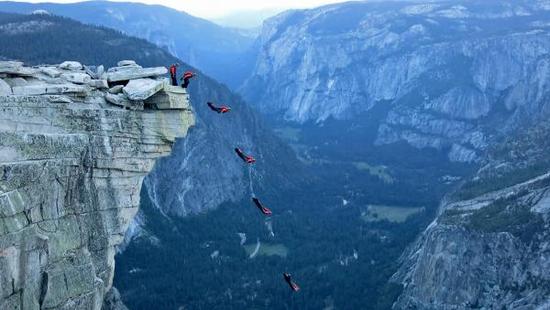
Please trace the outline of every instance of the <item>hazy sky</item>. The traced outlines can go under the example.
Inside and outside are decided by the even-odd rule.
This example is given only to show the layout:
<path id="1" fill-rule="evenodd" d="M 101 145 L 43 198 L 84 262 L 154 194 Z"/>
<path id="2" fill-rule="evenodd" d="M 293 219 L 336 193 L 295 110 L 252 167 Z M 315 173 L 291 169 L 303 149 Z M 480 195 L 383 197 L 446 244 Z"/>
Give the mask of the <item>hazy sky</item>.
<path id="1" fill-rule="evenodd" d="M 276 10 L 294 8 L 303 8 L 314 7 L 326 4 L 341 2 L 345 2 L 345 0 L 126 0 L 130 2 L 139 2 L 151 4 L 160 4 L 184 11 L 193 15 L 209 19 L 215 19 L 243 11 Z M 39 0 L 18 0 L 26 2 L 53 2 L 62 3 L 81 2 L 73 0 L 51 0 L 47 1 Z M 115 0 L 119 2 L 124 0 Z"/>

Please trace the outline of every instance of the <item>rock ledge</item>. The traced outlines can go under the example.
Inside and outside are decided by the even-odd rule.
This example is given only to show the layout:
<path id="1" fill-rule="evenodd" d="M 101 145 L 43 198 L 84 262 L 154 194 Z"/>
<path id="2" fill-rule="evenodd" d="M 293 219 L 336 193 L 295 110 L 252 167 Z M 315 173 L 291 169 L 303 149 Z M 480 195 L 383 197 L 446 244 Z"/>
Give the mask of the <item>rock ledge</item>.
<path id="1" fill-rule="evenodd" d="M 87 67 L 73 61 L 53 66 L 25 67 L 21 62 L 0 62 L 0 309 L 101 309 L 105 293 L 111 289 L 114 270 L 114 257 L 117 246 L 122 242 L 129 224 L 138 210 L 142 180 L 150 171 L 158 158 L 169 154 L 176 138 L 185 137 L 189 128 L 195 124 L 187 93 L 183 90 L 172 91 L 162 76 L 165 68 L 144 69 L 127 61 L 121 63 L 125 69 L 115 68 L 119 81 L 110 82 L 102 67 Z M 141 87 L 131 86 L 138 75 Z M 128 71 L 133 73 L 121 78 Z"/>

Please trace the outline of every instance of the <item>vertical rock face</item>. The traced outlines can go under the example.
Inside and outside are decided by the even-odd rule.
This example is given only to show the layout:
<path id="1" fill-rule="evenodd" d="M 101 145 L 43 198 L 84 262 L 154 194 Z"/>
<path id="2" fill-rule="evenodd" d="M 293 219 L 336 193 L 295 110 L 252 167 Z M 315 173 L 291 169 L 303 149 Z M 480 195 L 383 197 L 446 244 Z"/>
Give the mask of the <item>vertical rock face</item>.
<path id="1" fill-rule="evenodd" d="M 187 104 L 164 110 L 150 110 L 147 102 L 138 102 L 125 98 L 130 105 L 128 110 L 109 104 L 105 99 L 106 89 L 95 85 L 106 85 L 105 76 L 88 73 L 77 65 L 54 66 L 49 69 L 28 68 L 19 63 L 0 63 L 0 80 L 5 89 L 0 98 L 0 309 L 100 309 L 106 292 L 112 287 L 115 247 L 122 242 L 127 228 L 137 211 L 142 181 L 152 168 L 158 158 L 169 154 L 176 138 L 186 136 L 188 130 L 195 122 L 186 94 L 169 93 L 165 96 L 183 96 Z M 53 78 L 45 72 L 61 72 L 60 77 Z M 20 95 L 12 95 L 18 87 Z M 155 78 L 156 73 L 147 77 Z M 163 93 L 162 86 L 157 92 Z"/>
<path id="2" fill-rule="evenodd" d="M 404 285 L 404 290 L 393 309 L 464 309 L 469 308 L 492 309 L 548 309 L 550 292 L 550 246 L 548 242 L 550 235 L 550 174 L 546 175 L 521 184 L 484 195 L 471 200 L 445 205 L 443 214 L 429 227 L 415 246 L 406 257 L 404 265 L 394 279 L 400 280 Z"/>
<path id="3" fill-rule="evenodd" d="M 403 284 L 404 288 L 393 309 L 548 309 L 550 305 L 550 161 L 547 154 L 550 150 L 550 125 L 545 119 L 517 137 L 510 138 L 492 151 L 486 165 L 477 174 L 473 180 L 467 183 L 456 193 L 449 197 L 456 201 L 444 201 L 438 217 L 426 230 L 415 244 L 403 255 L 402 266 L 392 279 Z"/>

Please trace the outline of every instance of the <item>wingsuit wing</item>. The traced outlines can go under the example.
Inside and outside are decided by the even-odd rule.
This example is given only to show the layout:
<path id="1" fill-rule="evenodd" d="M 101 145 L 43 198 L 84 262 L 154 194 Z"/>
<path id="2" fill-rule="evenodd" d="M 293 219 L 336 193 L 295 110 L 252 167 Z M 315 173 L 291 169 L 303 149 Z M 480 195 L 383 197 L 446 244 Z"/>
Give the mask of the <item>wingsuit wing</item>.
<path id="1" fill-rule="evenodd" d="M 240 158 L 245 162 L 249 164 L 252 164 L 256 162 L 256 160 L 251 156 L 246 155 L 243 151 L 238 148 L 235 148 L 235 151 Z"/>
<path id="2" fill-rule="evenodd" d="M 213 104 L 214 103 L 208 102 L 207 103 L 207 104 L 211 110 L 215 111 L 216 112 L 220 113 L 220 109 Z"/>
<path id="3" fill-rule="evenodd" d="M 252 198 L 253 201 L 257 208 L 265 215 L 272 215 L 272 211 L 268 208 L 264 206 L 263 205 L 259 200 L 258 198 Z"/>
<path id="4" fill-rule="evenodd" d="M 183 76 L 185 78 L 191 78 L 195 76 L 195 74 L 191 71 L 186 71 Z"/>
<path id="5" fill-rule="evenodd" d="M 243 152 L 243 151 L 238 148 L 235 148 L 235 151 L 240 158 L 244 161 L 246 161 L 246 156 Z"/>
<path id="6" fill-rule="evenodd" d="M 300 288 L 292 279 L 291 275 L 287 273 L 283 273 L 284 278 L 287 283 L 291 289 L 292 291 L 296 292 L 300 290 Z"/>

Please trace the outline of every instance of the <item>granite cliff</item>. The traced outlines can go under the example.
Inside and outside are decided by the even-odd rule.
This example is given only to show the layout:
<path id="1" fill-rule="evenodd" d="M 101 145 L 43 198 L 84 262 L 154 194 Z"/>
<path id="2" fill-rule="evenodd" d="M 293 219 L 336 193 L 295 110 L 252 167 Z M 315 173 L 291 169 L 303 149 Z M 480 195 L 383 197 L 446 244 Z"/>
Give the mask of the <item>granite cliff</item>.
<path id="1" fill-rule="evenodd" d="M 143 68 L 132 61 L 120 61 L 117 67 L 106 70 L 102 67 L 86 67 L 77 62 L 67 62 L 53 66 L 25 67 L 21 62 L 0 62 L 0 217 L 0 309 L 101 309 L 105 294 L 113 285 L 115 248 L 123 241 L 127 229 L 138 209 L 142 180 L 152 169 L 157 158 L 168 155 L 177 138 L 186 136 L 189 128 L 194 125 L 194 117 L 186 91 L 168 86 L 163 77 L 167 68 Z"/>
<path id="2" fill-rule="evenodd" d="M 370 152 L 363 152 L 360 158 L 387 158 L 401 151 L 396 147 L 390 154 L 381 152 L 385 147 L 400 146 L 403 142 L 419 150 L 436 150 L 451 163 L 466 163 L 478 172 L 463 169 L 464 175 L 453 174 L 430 180 L 428 194 L 447 179 L 461 190 L 445 189 L 450 192 L 440 204 L 439 215 L 402 259 L 402 268 L 393 278 L 405 288 L 394 305 L 395 309 L 549 309 L 549 212 L 548 117 L 550 109 L 550 53 L 549 26 L 550 2 L 546 0 L 518 1 L 437 1 L 360 1 L 331 5 L 309 10 L 288 11 L 267 21 L 257 42 L 259 49 L 254 70 L 241 88 L 243 96 L 273 118 L 301 129 L 314 127 L 316 132 L 327 133 L 332 123 L 340 124 L 339 137 L 331 142 L 348 152 L 355 136 L 360 147 L 374 146 Z M 420 187 L 419 173 L 438 170 L 438 158 L 432 154 L 422 154 L 430 162 L 409 177 L 419 181 L 415 186 Z M 401 162 L 420 168 L 408 148 Z M 312 148 L 323 148 L 323 140 Z"/>
<path id="3" fill-rule="evenodd" d="M 394 309 L 460 309 L 470 308 L 493 309 L 548 309 L 550 305 L 550 247 L 548 242 L 550 235 L 550 161 L 548 157 L 550 129 L 548 122 L 543 121 L 507 139 L 492 148 L 484 166 L 456 192 L 449 196 L 441 204 L 439 215 L 403 256 L 401 269 L 394 275 L 393 280 L 403 284 L 404 290 L 394 305 Z"/>
<path id="4" fill-rule="evenodd" d="M 531 1 L 475 1 L 353 2 L 331 5 L 309 10 L 289 11 L 267 20 L 257 41 L 258 51 L 255 67 L 240 91 L 249 102 L 257 103 L 260 110 L 274 117 L 301 124 L 309 122 L 321 124 L 330 119 L 349 120 L 361 124 L 364 119 L 377 123 L 375 145 L 388 145 L 404 141 L 417 149 L 428 148 L 444 151 L 451 162 L 478 162 L 493 137 L 516 127 L 519 119 L 529 118 L 548 108 L 549 88 L 549 23 L 550 5 L 544 0 Z"/>

